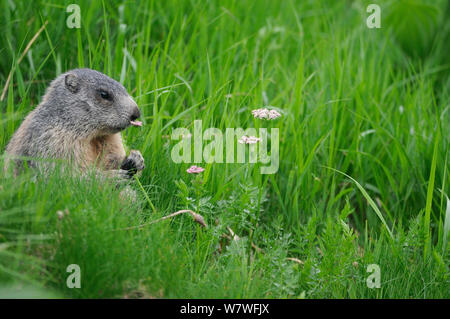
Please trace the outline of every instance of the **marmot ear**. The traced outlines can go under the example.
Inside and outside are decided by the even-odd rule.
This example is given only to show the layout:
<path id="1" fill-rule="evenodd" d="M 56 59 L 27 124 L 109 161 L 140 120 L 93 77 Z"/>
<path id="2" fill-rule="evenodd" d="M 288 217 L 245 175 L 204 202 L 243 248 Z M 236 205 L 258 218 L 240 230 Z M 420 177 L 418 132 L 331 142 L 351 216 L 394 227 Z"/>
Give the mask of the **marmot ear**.
<path id="1" fill-rule="evenodd" d="M 68 89 L 73 93 L 77 93 L 79 90 L 79 80 L 77 76 L 73 74 L 70 73 L 65 76 L 65 84 Z"/>

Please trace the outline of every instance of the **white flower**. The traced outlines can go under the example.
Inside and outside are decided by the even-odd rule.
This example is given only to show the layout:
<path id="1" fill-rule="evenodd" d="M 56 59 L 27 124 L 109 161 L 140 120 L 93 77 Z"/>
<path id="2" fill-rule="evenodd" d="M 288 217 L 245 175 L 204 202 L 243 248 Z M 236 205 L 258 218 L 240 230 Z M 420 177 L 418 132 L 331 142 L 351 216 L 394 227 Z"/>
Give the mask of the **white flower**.
<path id="1" fill-rule="evenodd" d="M 270 120 L 275 119 L 281 116 L 281 114 L 277 111 L 273 109 L 274 110 L 270 110 L 266 108 L 260 108 L 262 109 L 258 109 L 252 110 L 252 116 L 253 114 L 254 118 L 265 119 Z"/>
<path id="2" fill-rule="evenodd" d="M 267 118 L 268 114 L 268 110 L 266 109 L 254 109 L 256 110 L 252 110 L 252 113 L 255 118 L 261 118 L 259 119 L 266 118 Z"/>
<path id="3" fill-rule="evenodd" d="M 275 119 L 281 116 L 281 115 L 278 111 L 274 110 L 270 110 L 269 113 L 269 120 L 274 119 Z"/>
<path id="4" fill-rule="evenodd" d="M 243 135 L 240 140 L 237 141 L 241 144 L 254 144 L 262 140 L 263 139 L 253 136 L 248 136 L 250 137 Z"/>

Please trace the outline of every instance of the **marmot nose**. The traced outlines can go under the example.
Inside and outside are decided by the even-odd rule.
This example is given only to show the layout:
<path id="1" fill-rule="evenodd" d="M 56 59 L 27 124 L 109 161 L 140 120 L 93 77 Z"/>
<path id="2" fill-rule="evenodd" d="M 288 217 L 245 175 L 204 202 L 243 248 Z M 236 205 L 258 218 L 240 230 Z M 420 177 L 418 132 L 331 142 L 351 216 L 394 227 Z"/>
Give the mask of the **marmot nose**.
<path id="1" fill-rule="evenodd" d="M 132 121 L 133 121 L 140 117 L 141 113 L 140 115 L 140 110 L 136 107 L 133 112 L 130 118 L 131 120 Z"/>

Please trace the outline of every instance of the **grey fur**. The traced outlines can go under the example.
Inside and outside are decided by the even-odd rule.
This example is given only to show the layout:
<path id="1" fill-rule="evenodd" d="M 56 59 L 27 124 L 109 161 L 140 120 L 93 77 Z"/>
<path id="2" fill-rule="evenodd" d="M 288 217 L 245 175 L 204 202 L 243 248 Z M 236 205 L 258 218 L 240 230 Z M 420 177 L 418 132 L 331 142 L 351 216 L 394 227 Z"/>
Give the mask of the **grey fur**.
<path id="1" fill-rule="evenodd" d="M 29 166 L 40 166 L 42 162 L 32 159 L 62 159 L 68 161 L 83 171 L 90 167 L 95 166 L 107 171 L 109 175 L 120 177 L 131 176 L 128 172 L 120 169 L 121 164 L 128 159 L 128 166 L 133 166 L 134 172 L 144 169 L 144 161 L 139 151 L 133 151 L 130 160 L 126 156 L 121 138 L 120 131 L 128 127 L 140 114 L 137 105 L 121 84 L 100 72 L 89 69 L 74 69 L 63 74 L 52 81 L 45 94 L 42 101 L 25 119 L 13 136 L 6 149 L 6 158 L 14 158 L 18 168 L 24 163 L 16 157 L 30 157 Z"/>

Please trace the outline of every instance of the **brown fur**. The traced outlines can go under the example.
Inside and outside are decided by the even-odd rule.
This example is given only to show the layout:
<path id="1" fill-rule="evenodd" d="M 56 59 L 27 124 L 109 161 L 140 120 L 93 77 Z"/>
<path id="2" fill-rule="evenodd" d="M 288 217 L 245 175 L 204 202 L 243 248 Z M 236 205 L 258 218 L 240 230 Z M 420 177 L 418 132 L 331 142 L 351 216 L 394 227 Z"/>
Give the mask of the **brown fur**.
<path id="1" fill-rule="evenodd" d="M 107 175 L 130 176 L 129 169 L 140 171 L 144 168 L 144 161 L 139 151 L 132 151 L 127 159 L 120 131 L 131 125 L 134 120 L 140 116 L 140 112 L 135 102 L 128 94 L 123 86 L 105 75 L 91 69 L 75 69 L 59 76 L 52 82 L 39 106 L 27 116 L 12 138 L 6 149 L 7 158 L 17 158 L 16 163 L 20 166 L 23 161 L 19 157 L 27 157 L 26 161 L 33 166 L 41 166 L 45 170 L 53 166 L 33 160 L 34 159 L 59 159 L 67 161 L 82 171 L 86 171 L 90 167 L 96 167 L 104 171 L 109 171 Z M 126 159 L 128 168 L 124 171 L 121 167 Z"/>
<path id="2" fill-rule="evenodd" d="M 124 147 L 122 141 L 120 133 L 115 133 L 117 134 L 96 137 L 92 139 L 87 143 L 86 142 L 87 148 L 85 153 L 85 157 L 82 161 L 81 166 L 91 166 L 96 164 L 105 170 L 116 169 L 120 166 L 121 162 L 125 159 L 126 155 Z"/>

